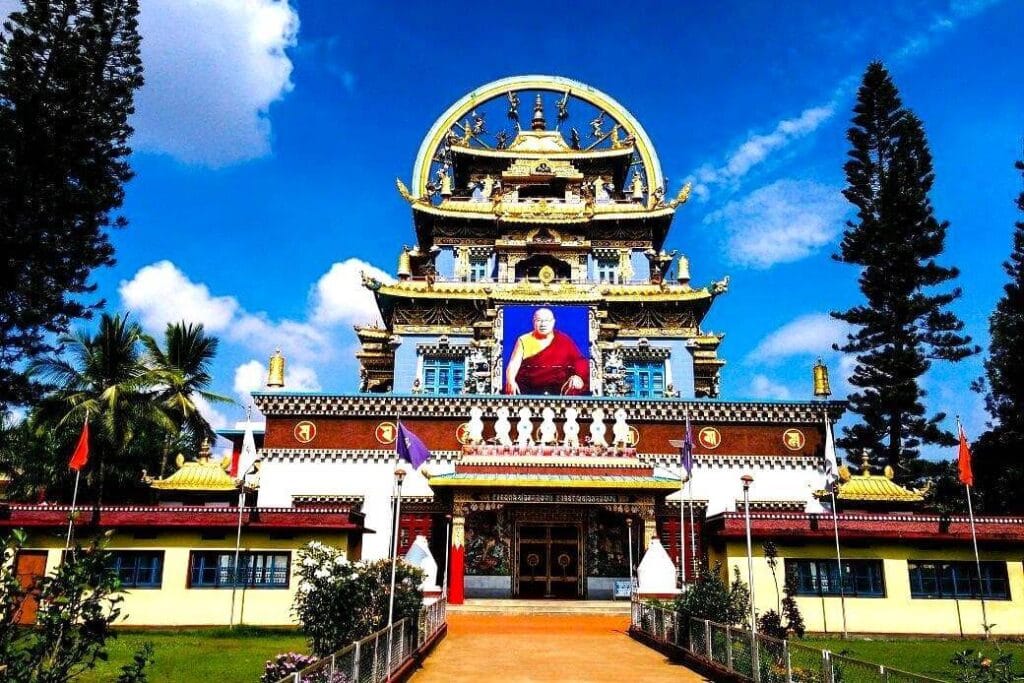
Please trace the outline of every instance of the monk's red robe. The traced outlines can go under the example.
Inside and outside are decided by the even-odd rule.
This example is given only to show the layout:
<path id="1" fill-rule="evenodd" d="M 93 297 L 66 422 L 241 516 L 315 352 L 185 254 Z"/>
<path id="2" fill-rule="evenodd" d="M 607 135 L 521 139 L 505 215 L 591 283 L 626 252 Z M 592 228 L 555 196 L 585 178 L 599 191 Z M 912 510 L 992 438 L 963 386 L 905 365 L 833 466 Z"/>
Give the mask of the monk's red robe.
<path id="1" fill-rule="evenodd" d="M 540 352 L 523 360 L 516 378 L 521 394 L 547 394 L 556 395 L 561 394 L 566 381 L 573 375 L 579 376 L 583 382 L 582 389 L 577 390 L 565 388 L 566 395 L 580 395 L 589 393 L 589 378 L 590 372 L 588 360 L 583 356 L 570 336 L 555 329 L 550 345 Z"/>

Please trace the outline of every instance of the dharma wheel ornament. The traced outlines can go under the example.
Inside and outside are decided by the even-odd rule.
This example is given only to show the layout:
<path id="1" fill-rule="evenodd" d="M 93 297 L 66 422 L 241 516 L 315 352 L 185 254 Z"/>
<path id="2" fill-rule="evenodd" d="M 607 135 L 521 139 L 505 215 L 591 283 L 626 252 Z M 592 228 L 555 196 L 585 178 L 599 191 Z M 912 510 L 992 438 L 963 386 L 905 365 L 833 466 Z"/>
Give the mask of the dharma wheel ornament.
<path id="1" fill-rule="evenodd" d="M 823 363 L 820 357 L 813 368 L 813 394 L 816 398 L 827 399 L 831 394 L 829 379 L 828 368 Z"/>

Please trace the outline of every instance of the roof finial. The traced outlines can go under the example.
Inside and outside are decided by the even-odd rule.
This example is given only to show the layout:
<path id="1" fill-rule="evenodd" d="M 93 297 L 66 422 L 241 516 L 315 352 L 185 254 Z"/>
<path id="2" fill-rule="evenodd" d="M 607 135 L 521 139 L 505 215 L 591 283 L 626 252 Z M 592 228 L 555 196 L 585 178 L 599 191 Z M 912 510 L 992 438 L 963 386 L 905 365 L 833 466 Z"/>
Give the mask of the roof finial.
<path id="1" fill-rule="evenodd" d="M 280 389 L 284 387 L 285 359 L 281 353 L 280 348 L 276 348 L 274 355 L 269 359 L 269 369 L 267 383 L 267 387 Z"/>
<path id="2" fill-rule="evenodd" d="M 813 368 L 813 394 L 816 398 L 827 399 L 831 394 L 828 369 L 823 363 L 821 358 L 819 358 Z"/>
<path id="3" fill-rule="evenodd" d="M 543 102 L 540 94 L 538 93 L 535 99 L 534 112 L 532 120 L 532 130 L 546 130 L 546 122 L 543 109 Z"/>

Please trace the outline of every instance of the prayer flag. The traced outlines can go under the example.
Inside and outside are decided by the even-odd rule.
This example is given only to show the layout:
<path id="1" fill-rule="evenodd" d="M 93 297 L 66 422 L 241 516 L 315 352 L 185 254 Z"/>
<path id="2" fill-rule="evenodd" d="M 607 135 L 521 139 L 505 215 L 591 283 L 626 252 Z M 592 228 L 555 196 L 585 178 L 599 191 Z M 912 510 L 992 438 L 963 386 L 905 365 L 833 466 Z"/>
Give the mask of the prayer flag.
<path id="1" fill-rule="evenodd" d="M 411 431 L 405 428 L 403 424 L 399 421 L 398 428 L 398 433 L 396 441 L 396 451 L 400 459 L 408 462 L 417 470 L 427 461 L 430 456 L 430 452 L 420 438 Z"/>
<path id="2" fill-rule="evenodd" d="M 238 477 L 244 478 L 247 473 L 252 469 L 258 457 L 255 441 L 253 427 L 253 423 L 249 420 L 246 421 L 241 451 L 239 455 L 232 475 Z"/>
<path id="3" fill-rule="evenodd" d="M 686 474 L 687 479 L 691 478 L 693 466 L 693 453 L 694 445 L 688 412 L 685 419 L 685 431 L 684 438 L 681 449 L 681 465 Z"/>
<path id="4" fill-rule="evenodd" d="M 973 486 L 973 474 L 971 464 L 971 454 L 966 435 L 961 423 L 958 421 L 959 442 L 958 461 L 959 480 L 966 486 Z"/>
<path id="5" fill-rule="evenodd" d="M 79 471 L 87 464 L 89 452 L 89 428 L 88 417 L 86 417 L 79 440 L 69 462 L 69 468 L 77 472 Z"/>
<path id="6" fill-rule="evenodd" d="M 826 487 L 832 487 L 839 479 L 839 468 L 833 433 L 830 420 L 826 416 L 826 429 L 824 450 Z"/>

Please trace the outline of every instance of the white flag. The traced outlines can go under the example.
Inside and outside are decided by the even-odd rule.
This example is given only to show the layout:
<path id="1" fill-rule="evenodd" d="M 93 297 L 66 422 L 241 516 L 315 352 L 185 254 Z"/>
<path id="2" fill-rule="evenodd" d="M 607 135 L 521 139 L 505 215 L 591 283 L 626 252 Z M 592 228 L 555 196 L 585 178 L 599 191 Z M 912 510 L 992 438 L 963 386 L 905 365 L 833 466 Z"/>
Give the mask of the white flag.
<path id="1" fill-rule="evenodd" d="M 831 487 L 839 480 L 839 468 L 831 424 L 830 420 L 826 417 L 826 429 L 824 451 L 826 487 Z"/>
<path id="2" fill-rule="evenodd" d="M 242 479 L 249 473 L 258 458 L 253 429 L 253 423 L 247 419 L 245 426 L 245 430 L 240 454 L 238 460 L 237 476 Z"/>

